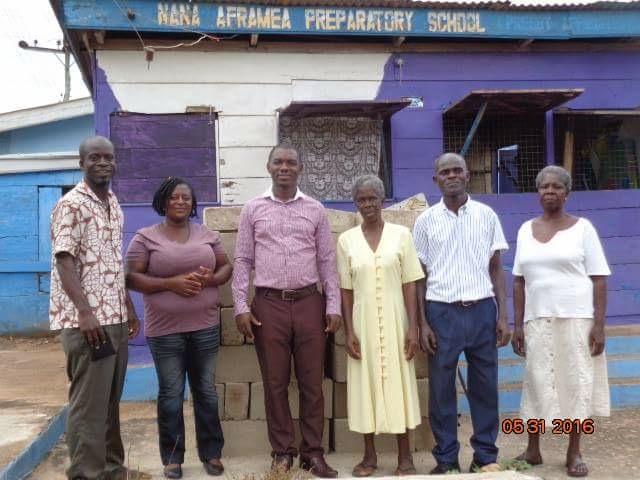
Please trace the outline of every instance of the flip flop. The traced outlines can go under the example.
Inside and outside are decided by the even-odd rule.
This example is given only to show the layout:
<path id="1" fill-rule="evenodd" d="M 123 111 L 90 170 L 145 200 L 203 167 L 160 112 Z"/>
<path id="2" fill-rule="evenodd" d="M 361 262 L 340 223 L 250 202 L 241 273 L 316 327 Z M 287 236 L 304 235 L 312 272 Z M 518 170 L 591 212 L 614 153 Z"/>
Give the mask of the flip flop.
<path id="1" fill-rule="evenodd" d="M 589 472 L 586 463 L 582 459 L 581 455 L 576 455 L 574 458 L 575 464 L 569 465 L 568 461 L 565 465 L 567 470 L 567 475 L 571 477 L 587 477 Z M 582 467 L 580 466 L 584 466 L 584 471 L 578 471 L 578 467 Z"/>
<path id="2" fill-rule="evenodd" d="M 358 464 L 353 468 L 352 475 L 359 478 L 371 476 L 375 471 L 377 469 L 377 465 L 366 464 L 364 461 Z"/>
<path id="3" fill-rule="evenodd" d="M 526 456 L 526 452 L 521 453 L 521 454 L 514 458 L 514 460 L 519 461 L 523 461 L 527 463 L 532 466 L 542 465 L 543 464 L 542 457 L 540 457 L 540 461 L 533 461 L 527 460 Z"/>
<path id="4" fill-rule="evenodd" d="M 416 475 L 417 473 L 415 466 L 414 466 L 406 468 L 402 468 L 402 470 L 399 466 L 395 471 L 395 475 L 397 476 Z"/>
<path id="5" fill-rule="evenodd" d="M 491 463 L 482 465 L 472 462 L 469 471 L 471 473 L 486 473 L 499 472 L 503 470 L 501 466 L 497 463 Z"/>

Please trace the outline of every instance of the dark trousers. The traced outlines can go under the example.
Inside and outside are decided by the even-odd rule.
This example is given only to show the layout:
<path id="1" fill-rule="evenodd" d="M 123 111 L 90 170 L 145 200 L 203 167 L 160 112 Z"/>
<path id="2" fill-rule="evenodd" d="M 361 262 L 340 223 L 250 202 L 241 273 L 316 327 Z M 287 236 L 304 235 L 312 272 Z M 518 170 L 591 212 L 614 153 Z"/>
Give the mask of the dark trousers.
<path id="1" fill-rule="evenodd" d="M 157 404 L 157 415 L 160 453 L 163 465 L 184 463 L 185 433 L 183 410 L 185 379 L 187 374 L 193 400 L 197 446 L 200 460 L 204 463 L 210 459 L 220 459 L 224 441 L 218 408 L 218 397 L 215 385 L 215 368 L 220 341 L 220 325 L 193 332 L 171 334 L 147 339 L 155 364 L 159 385 Z"/>
<path id="2" fill-rule="evenodd" d="M 274 455 L 298 454 L 294 445 L 294 428 L 288 400 L 288 389 L 291 373 L 291 359 L 293 355 L 296 376 L 299 390 L 300 406 L 300 426 L 302 437 L 300 448 L 301 455 L 308 458 L 315 457 L 323 454 L 322 442 L 324 418 L 324 402 L 322 388 L 326 337 L 324 315 L 325 304 L 324 297 L 318 292 L 297 301 L 282 300 L 273 294 L 260 289 L 253 300 L 252 313 L 263 325 L 254 328 L 255 344 L 264 384 L 265 406 L 269 438 Z"/>
<path id="3" fill-rule="evenodd" d="M 428 320 L 437 337 L 437 347 L 436 354 L 430 358 L 429 367 L 430 396 L 429 401 L 429 418 L 436 442 L 432 453 L 438 463 L 454 464 L 458 462 L 459 444 L 457 437 L 457 397 L 455 380 L 459 355 L 464 351 L 468 367 L 467 383 L 468 397 L 474 433 L 470 440 L 474 451 L 474 460 L 481 465 L 496 462 L 498 450 L 495 444 L 497 438 L 499 421 L 498 410 L 498 386 L 497 382 L 498 364 L 496 342 L 496 322 L 497 310 L 494 298 L 486 298 L 468 307 L 438 302 L 427 302 L 427 310 Z"/>
<path id="4" fill-rule="evenodd" d="M 104 330 L 111 340 L 116 354 L 97 361 L 91 361 L 90 348 L 79 329 L 63 329 L 61 333 L 61 341 L 66 357 L 66 370 L 70 382 L 69 397 L 69 410 L 67 422 L 66 440 L 69 449 L 70 465 L 67 471 L 68 478 L 85 478 L 89 480 L 108 477 L 123 469 L 125 454 L 120 434 L 119 403 L 123 389 L 128 357 L 128 323 L 105 326 Z"/>

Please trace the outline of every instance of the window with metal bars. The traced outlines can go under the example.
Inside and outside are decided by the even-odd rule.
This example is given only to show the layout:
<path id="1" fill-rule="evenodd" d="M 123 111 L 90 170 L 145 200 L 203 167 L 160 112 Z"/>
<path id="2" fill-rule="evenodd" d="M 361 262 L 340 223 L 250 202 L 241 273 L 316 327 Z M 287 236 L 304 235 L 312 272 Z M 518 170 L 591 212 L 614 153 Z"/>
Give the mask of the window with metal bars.
<path id="1" fill-rule="evenodd" d="M 640 153 L 640 115 L 631 113 L 625 114 L 601 114 L 596 111 L 592 114 L 575 112 L 575 114 L 559 112 L 554 115 L 554 144 L 556 162 L 571 171 L 574 190 L 610 190 L 640 188 L 640 163 L 637 158 Z"/>
<path id="2" fill-rule="evenodd" d="M 545 117 L 543 113 L 528 115 L 499 115 L 485 116 L 480 123 L 467 154 L 465 155 L 471 178 L 469 189 L 469 193 L 489 193 L 530 192 L 535 191 L 535 176 L 546 165 L 545 154 Z M 460 118 L 443 116 L 444 152 L 459 152 L 463 146 L 474 119 L 472 116 Z M 508 168 L 502 165 L 498 176 L 498 150 L 517 145 L 517 154 Z M 509 183 L 509 189 L 504 188 Z"/>

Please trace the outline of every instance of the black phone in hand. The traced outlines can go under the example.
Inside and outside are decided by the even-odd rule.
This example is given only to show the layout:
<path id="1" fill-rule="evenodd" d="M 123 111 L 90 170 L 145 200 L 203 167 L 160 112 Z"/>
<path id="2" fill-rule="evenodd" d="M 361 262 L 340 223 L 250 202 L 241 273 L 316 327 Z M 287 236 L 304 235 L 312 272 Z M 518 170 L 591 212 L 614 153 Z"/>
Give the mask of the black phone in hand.
<path id="1" fill-rule="evenodd" d="M 112 342 L 107 332 L 103 330 L 103 334 L 105 339 L 105 343 L 100 343 L 97 348 L 90 346 L 90 351 L 91 361 L 97 361 L 115 354 L 116 353 L 113 346 Z"/>

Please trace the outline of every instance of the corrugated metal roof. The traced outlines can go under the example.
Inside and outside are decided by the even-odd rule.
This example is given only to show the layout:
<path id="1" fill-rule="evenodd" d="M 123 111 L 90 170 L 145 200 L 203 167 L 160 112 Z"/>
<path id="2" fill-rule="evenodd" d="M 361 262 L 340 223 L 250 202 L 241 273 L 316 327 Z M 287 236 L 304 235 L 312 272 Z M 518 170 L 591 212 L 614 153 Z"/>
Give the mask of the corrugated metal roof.
<path id="1" fill-rule="evenodd" d="M 577 2 L 566 3 L 559 1 L 532 0 L 525 3 L 505 1 L 433 1 L 411 0 L 252 0 L 247 2 L 252 4 L 263 5 L 292 6 L 329 6 L 363 8 L 425 8 L 448 9 L 468 9 L 526 11 L 559 11 L 640 10 L 640 0 L 628 1 L 613 1 Z M 229 0 L 199 0 L 204 3 L 228 4 Z"/>

